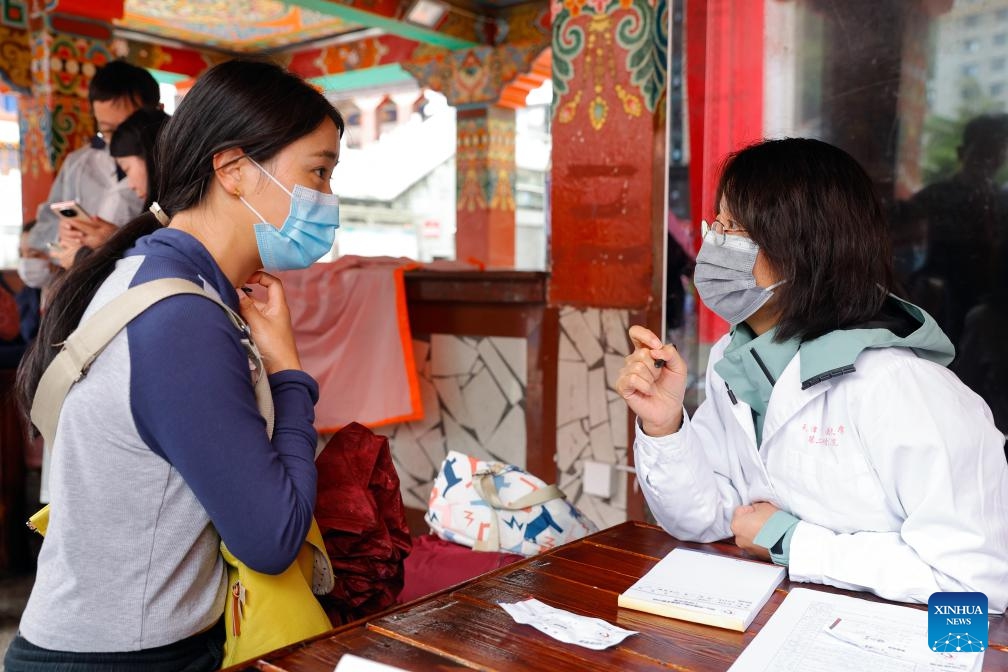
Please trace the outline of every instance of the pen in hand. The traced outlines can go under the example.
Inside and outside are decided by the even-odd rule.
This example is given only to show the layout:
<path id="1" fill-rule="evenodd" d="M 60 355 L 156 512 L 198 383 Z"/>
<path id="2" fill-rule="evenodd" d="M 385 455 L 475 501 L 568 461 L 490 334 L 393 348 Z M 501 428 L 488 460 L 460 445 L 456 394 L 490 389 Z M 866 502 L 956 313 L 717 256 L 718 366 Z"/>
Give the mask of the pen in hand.
<path id="1" fill-rule="evenodd" d="M 664 367 L 667 363 L 667 359 L 654 359 L 654 366 L 656 369 L 660 369 Z M 676 348 L 676 346 L 673 342 L 669 344 L 674 348 Z"/>

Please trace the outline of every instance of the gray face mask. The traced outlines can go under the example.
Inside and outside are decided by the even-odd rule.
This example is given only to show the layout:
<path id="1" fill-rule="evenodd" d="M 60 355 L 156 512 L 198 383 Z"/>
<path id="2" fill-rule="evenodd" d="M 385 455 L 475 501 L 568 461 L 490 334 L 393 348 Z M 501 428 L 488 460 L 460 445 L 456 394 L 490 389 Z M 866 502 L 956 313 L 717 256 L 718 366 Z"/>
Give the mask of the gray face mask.
<path id="1" fill-rule="evenodd" d="M 694 282 L 701 299 L 708 308 L 727 322 L 733 325 L 739 324 L 749 318 L 773 296 L 773 289 L 783 283 L 779 282 L 767 288 L 759 287 L 752 272 L 760 247 L 747 236 L 718 234 L 708 230 L 707 223 L 703 222 L 704 238 L 696 260 Z"/>

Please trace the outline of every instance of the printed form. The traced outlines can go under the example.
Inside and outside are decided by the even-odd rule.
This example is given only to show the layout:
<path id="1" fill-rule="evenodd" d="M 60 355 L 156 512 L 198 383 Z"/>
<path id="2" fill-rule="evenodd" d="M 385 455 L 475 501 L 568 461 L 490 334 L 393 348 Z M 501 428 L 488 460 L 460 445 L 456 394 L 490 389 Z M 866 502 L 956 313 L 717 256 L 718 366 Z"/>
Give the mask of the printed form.
<path id="1" fill-rule="evenodd" d="M 928 649 L 928 611 L 812 590 L 798 588 L 791 591 L 774 614 L 736 661 L 729 672 L 864 672 L 980 672 L 984 653 L 938 653 Z"/>

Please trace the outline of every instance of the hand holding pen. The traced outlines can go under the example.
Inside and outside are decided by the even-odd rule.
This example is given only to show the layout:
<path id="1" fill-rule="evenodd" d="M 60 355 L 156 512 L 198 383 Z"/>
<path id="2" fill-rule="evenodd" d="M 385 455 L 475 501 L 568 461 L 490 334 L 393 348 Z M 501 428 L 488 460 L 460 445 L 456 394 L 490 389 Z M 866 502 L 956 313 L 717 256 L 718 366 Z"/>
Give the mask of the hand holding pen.
<path id="1" fill-rule="evenodd" d="M 674 344 L 663 344 L 654 333 L 642 326 L 634 326 L 628 331 L 634 350 L 626 359 L 617 382 L 617 390 L 640 420 L 643 431 L 650 436 L 663 436 L 677 432 L 682 423 L 687 370 L 686 363 L 679 354 Z"/>

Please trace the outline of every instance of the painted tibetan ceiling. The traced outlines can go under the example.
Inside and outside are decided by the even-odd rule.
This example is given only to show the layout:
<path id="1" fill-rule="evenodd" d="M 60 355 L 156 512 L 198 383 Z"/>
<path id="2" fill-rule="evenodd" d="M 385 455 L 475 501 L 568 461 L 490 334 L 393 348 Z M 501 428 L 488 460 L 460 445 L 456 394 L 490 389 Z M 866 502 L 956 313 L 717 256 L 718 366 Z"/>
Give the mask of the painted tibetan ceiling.
<path id="1" fill-rule="evenodd" d="M 126 0 L 123 18 L 115 22 L 122 29 L 183 42 L 234 52 L 252 52 L 274 49 L 358 30 L 361 26 L 344 21 L 338 18 L 274 0 Z"/>

